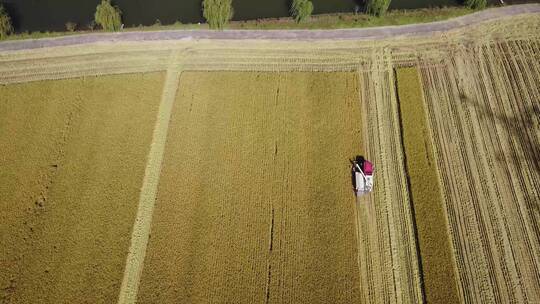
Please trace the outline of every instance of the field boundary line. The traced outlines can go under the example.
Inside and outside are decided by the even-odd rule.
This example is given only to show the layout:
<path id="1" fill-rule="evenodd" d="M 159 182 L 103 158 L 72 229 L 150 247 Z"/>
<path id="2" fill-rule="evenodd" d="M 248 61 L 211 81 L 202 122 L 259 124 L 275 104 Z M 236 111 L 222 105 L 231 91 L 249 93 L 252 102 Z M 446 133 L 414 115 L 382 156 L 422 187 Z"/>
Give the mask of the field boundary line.
<path id="1" fill-rule="evenodd" d="M 172 110 L 179 85 L 181 69 L 178 59 L 181 52 L 173 51 L 171 54 L 171 63 L 167 70 L 161 99 L 157 117 L 153 133 L 152 141 L 147 159 L 145 173 L 140 193 L 137 213 L 133 227 L 130 246 L 126 261 L 125 270 L 117 304 L 129 304 L 136 303 L 139 284 L 142 273 L 151 227 L 152 217 L 156 199 L 157 192 L 164 154 L 165 147 Z"/>

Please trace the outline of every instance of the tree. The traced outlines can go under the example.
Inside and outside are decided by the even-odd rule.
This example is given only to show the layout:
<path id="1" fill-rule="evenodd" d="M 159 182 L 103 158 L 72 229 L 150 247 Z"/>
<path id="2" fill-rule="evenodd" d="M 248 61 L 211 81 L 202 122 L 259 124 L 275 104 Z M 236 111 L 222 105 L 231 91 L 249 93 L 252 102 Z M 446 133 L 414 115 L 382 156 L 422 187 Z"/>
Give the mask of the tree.
<path id="1" fill-rule="evenodd" d="M 391 0 L 367 0 L 366 7 L 366 13 L 372 15 L 379 17 L 385 14 L 390 4 Z"/>
<path id="2" fill-rule="evenodd" d="M 96 25 L 96 24 L 95 20 L 93 20 L 89 22 L 86 27 L 87 27 L 88 30 L 93 31 L 95 29 Z"/>
<path id="3" fill-rule="evenodd" d="M 485 0 L 465 0 L 465 5 L 470 8 L 473 9 L 483 9 L 486 7 L 487 3 L 487 1 Z"/>
<path id="4" fill-rule="evenodd" d="M 312 13 L 314 8 L 312 2 L 308 0 L 293 0 L 290 10 L 290 12 L 293 17 L 297 23 L 299 23 L 309 19 Z"/>
<path id="5" fill-rule="evenodd" d="M 72 32 L 74 32 L 75 31 L 77 27 L 77 23 L 76 23 L 69 21 L 67 22 L 66 22 L 65 26 L 67 31 Z"/>
<path id="6" fill-rule="evenodd" d="M 202 7 L 203 5 L 203 16 L 207 21 L 211 29 L 221 29 L 232 19 L 234 11 L 232 5 L 232 0 L 203 0 Z"/>
<path id="7" fill-rule="evenodd" d="M 102 0 L 102 2 L 96 7 L 95 18 L 96 23 L 100 25 L 104 30 L 109 31 L 119 31 L 121 28 L 121 12 L 118 6 L 112 6 L 110 0 Z"/>
<path id="8" fill-rule="evenodd" d="M 11 19 L 2 5 L 0 5 L 0 40 L 4 39 L 13 32 L 13 28 L 11 23 Z"/>

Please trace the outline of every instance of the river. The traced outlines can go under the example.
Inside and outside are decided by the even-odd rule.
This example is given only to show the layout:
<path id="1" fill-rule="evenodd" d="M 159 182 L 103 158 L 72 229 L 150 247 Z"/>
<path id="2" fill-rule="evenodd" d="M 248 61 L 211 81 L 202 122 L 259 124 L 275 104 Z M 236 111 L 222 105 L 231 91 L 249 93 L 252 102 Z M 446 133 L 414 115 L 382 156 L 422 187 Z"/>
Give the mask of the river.
<path id="1" fill-rule="evenodd" d="M 0 0 L 12 17 L 14 26 L 17 32 L 30 31 L 60 31 L 65 30 L 65 25 L 68 21 L 77 23 L 79 28 L 85 29 L 93 18 L 94 11 L 100 0 Z M 169 24 L 179 21 L 183 23 L 192 23 L 203 22 L 201 10 L 201 0 L 116 0 L 112 2 L 117 4 L 123 12 L 123 21 L 126 26 L 147 25 L 153 24 L 159 19 L 162 24 Z M 233 20 L 244 20 L 271 17 L 280 17 L 287 16 L 290 0 L 233 0 L 233 5 L 235 12 Z M 362 9 L 362 0 L 312 0 L 314 7 L 314 14 L 342 12 L 353 12 L 356 6 Z M 391 9 L 398 9 L 417 8 L 459 5 L 459 0 L 394 0 L 391 4 Z M 500 0 L 487 0 L 495 4 Z"/>

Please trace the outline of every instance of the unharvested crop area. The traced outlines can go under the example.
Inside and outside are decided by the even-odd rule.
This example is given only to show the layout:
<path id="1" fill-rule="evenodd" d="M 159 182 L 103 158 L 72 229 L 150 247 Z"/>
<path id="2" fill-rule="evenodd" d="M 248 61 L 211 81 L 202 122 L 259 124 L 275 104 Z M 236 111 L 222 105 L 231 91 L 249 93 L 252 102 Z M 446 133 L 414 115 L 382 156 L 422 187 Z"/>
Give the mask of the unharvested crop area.
<path id="1" fill-rule="evenodd" d="M 153 221 L 152 232 L 143 273 L 138 303 L 209 302 L 248 303 L 358 303 L 360 298 L 353 194 L 350 183 L 349 158 L 362 152 L 361 119 L 357 73 L 330 73 L 184 72 L 180 80 L 180 86 L 171 121 Z"/>
<path id="2" fill-rule="evenodd" d="M 459 303 L 459 297 L 456 284 L 455 265 L 450 240 L 446 213 L 437 175 L 438 171 L 434 158 L 431 137 L 427 124 L 427 118 L 424 108 L 424 100 L 418 70 L 413 67 L 395 69 L 403 139 L 403 146 L 406 157 L 406 167 L 408 175 L 408 182 L 414 213 L 422 272 L 425 297 L 428 303 Z"/>
<path id="3" fill-rule="evenodd" d="M 125 259 L 149 146 L 163 83 L 163 74 L 157 74 L 94 77 L 67 80 L 34 82 L 0 87 L 0 270 L 0 303 L 112 303 L 116 300 L 124 269 Z"/>

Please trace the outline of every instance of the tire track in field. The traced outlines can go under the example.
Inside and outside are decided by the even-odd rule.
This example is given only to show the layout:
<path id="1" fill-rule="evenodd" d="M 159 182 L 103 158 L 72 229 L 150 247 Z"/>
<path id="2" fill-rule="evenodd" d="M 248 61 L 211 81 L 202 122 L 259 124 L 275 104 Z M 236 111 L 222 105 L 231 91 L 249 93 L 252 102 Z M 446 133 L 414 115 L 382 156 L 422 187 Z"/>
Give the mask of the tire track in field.
<path id="1" fill-rule="evenodd" d="M 151 226 L 152 216 L 155 203 L 168 129 L 173 106 L 178 88 L 181 71 L 177 62 L 179 57 L 179 52 L 171 52 L 171 61 L 170 66 L 167 72 L 157 119 L 153 134 L 153 136 L 142 186 L 141 188 L 137 214 L 132 231 L 131 243 L 126 261 L 126 266 L 122 283 L 119 295 L 118 304 L 136 303 L 139 283 L 142 273 Z"/>

